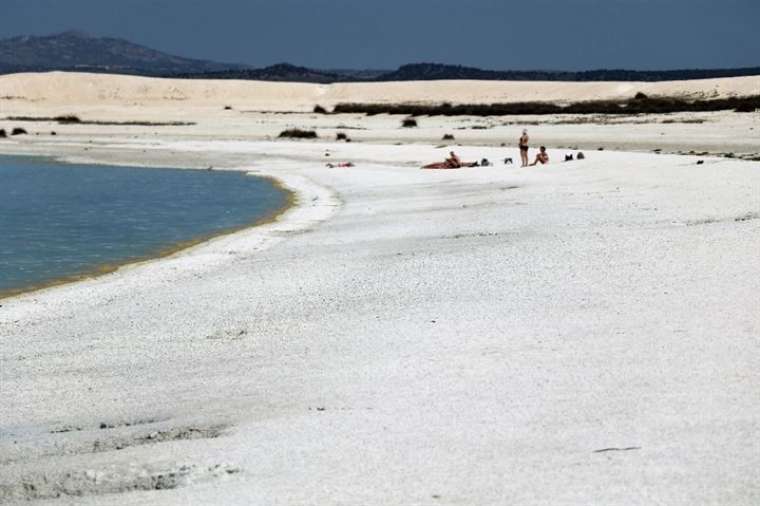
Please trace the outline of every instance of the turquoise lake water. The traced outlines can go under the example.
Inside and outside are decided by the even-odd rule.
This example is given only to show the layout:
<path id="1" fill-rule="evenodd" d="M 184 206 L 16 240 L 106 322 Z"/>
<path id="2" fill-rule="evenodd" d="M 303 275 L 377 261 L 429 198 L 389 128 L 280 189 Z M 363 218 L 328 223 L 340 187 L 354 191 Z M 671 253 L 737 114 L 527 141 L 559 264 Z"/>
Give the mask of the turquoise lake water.
<path id="1" fill-rule="evenodd" d="M 17 290 L 92 271 L 102 265 L 122 263 L 154 255 L 177 244 L 253 223 L 286 205 L 287 195 L 268 180 L 236 172 L 71 165 L 38 158 L 2 156 L 0 160 L 0 293 Z"/>

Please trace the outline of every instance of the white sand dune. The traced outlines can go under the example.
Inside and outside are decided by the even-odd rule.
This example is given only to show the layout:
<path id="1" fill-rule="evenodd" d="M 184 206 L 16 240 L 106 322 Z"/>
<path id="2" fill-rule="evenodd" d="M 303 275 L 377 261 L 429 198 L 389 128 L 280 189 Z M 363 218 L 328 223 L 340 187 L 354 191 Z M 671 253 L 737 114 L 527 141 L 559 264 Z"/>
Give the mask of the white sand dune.
<path id="1" fill-rule="evenodd" d="M 653 83 L 633 82 L 599 82 L 577 83 L 538 82 L 449 81 L 335 84 L 329 85 L 218 80 L 214 81 L 145 78 L 141 77 L 53 72 L 37 74 L 19 74 L 0 77 L 0 99 L 14 99 L 49 104 L 63 103 L 67 105 L 84 104 L 162 105 L 174 107 L 186 104 L 193 106 L 236 104 L 262 110 L 311 110 L 317 103 L 329 108 L 340 102 L 368 102 L 469 103 L 474 104 L 500 102 L 538 101 L 567 102 L 602 99 L 628 99 L 640 91 L 653 96 L 678 96 L 694 98 L 714 98 L 760 94 L 760 76 L 748 77 Z"/>
<path id="2" fill-rule="evenodd" d="M 186 82 L 60 75 L 0 77 L 0 93 L 27 97 L 2 101 L 16 112 L 47 113 L 82 108 L 93 114 L 145 115 L 190 118 L 200 123 L 190 128 L 56 126 L 59 136 L 31 136 L 0 142 L 0 152 L 47 154 L 102 163 L 234 168 L 276 177 L 299 194 L 299 204 L 275 223 L 220 238 L 172 257 L 126 268 L 109 275 L 0 301 L 0 502 L 11 504 L 149 505 L 352 504 L 720 505 L 753 506 L 760 503 L 760 402 L 760 305 L 760 163 L 720 158 L 593 150 L 583 162 L 558 163 L 567 151 L 552 147 L 550 166 L 524 169 L 509 165 L 454 171 L 420 171 L 419 164 L 442 159 L 446 150 L 420 140 L 464 124 L 458 119 L 441 119 L 424 134 L 399 128 L 387 118 L 330 117 L 368 130 L 350 130 L 354 143 L 247 140 L 239 131 L 264 120 L 297 125 L 317 115 L 225 115 L 217 105 L 232 97 L 263 107 L 310 107 L 321 89 L 335 100 L 372 95 L 365 87 Z M 754 132 L 760 115 L 715 115 L 705 124 L 561 125 L 531 128 L 536 141 L 549 134 L 594 145 L 602 133 L 613 146 L 637 134 L 648 144 L 670 137 L 673 148 L 728 143 L 733 136 L 760 152 Z M 454 147 L 464 159 L 519 157 L 514 147 L 481 146 L 473 136 L 470 145 Z M 726 80 L 722 93 L 751 93 L 757 79 Z M 593 87 L 548 85 L 560 97 L 591 96 Z M 682 83 L 658 88 L 705 94 L 716 84 Z M 467 102 L 479 94 L 442 82 L 424 86 L 457 88 L 450 95 Z M 409 83 L 395 89 L 410 100 L 427 95 Z M 355 161 L 352 169 L 326 169 L 325 161 Z M 158 108 L 131 105 L 133 101 L 158 101 Z M 88 99 L 113 104 L 86 108 Z M 604 83 L 609 93 L 631 94 Z"/>

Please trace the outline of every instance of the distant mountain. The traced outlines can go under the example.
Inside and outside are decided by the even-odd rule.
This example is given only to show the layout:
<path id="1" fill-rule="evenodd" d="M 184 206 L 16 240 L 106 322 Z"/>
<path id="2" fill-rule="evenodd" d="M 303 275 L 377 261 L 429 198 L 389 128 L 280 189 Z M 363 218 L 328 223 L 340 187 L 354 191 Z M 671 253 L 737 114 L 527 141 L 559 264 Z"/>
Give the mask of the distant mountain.
<path id="1" fill-rule="evenodd" d="M 231 79 L 317 83 L 358 82 L 375 81 L 390 72 L 383 70 L 352 70 L 348 69 L 332 70 L 320 70 L 297 66 L 285 62 L 259 69 L 252 68 L 244 69 L 227 69 L 217 72 L 202 72 L 178 74 L 173 77 L 192 79 Z"/>
<path id="2" fill-rule="evenodd" d="M 259 69 L 229 69 L 213 72 L 197 72 L 176 74 L 174 77 L 190 79 L 224 79 L 299 82 L 320 83 L 329 83 L 352 80 L 344 75 L 336 72 L 316 70 L 282 63 Z"/>
<path id="3" fill-rule="evenodd" d="M 390 70 L 363 69 L 359 70 L 353 69 L 333 69 L 328 71 L 328 72 L 339 75 L 346 81 L 373 81 L 386 74 L 390 73 Z"/>
<path id="4" fill-rule="evenodd" d="M 458 79 L 462 80 L 573 81 L 651 81 L 680 80 L 760 75 L 760 67 L 737 69 L 650 71 L 617 70 L 569 71 L 500 71 L 433 63 L 419 63 L 404 65 L 393 71 L 365 70 L 317 70 L 284 63 L 261 68 L 185 58 L 171 55 L 117 38 L 96 37 L 80 32 L 70 31 L 50 36 L 24 36 L 0 40 L 0 74 L 30 71 L 65 70 L 197 79 L 232 79 L 319 83 L 397 81 Z"/>
<path id="5" fill-rule="evenodd" d="M 78 31 L 70 31 L 48 36 L 20 36 L 0 41 L 0 73 L 31 71 L 65 70 L 158 76 L 171 75 L 186 72 L 211 72 L 229 69 L 244 68 L 240 65 L 219 63 L 185 58 L 171 55 L 120 39 L 105 37 L 95 37 Z"/>

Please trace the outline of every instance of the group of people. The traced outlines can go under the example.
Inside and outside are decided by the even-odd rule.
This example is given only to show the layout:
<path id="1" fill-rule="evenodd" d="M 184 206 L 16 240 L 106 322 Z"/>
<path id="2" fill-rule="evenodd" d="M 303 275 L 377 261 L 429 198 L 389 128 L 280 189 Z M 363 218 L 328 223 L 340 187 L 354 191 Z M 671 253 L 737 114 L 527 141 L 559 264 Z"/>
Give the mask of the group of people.
<path id="1" fill-rule="evenodd" d="M 543 165 L 549 163 L 549 156 L 544 145 L 540 147 L 533 163 L 529 163 L 529 138 L 527 129 L 524 129 L 519 140 L 519 148 L 521 157 L 522 167 L 533 166 L 540 164 Z M 429 164 L 421 167 L 425 169 L 455 169 L 467 167 L 476 167 L 480 165 L 478 162 L 463 162 L 452 150 L 447 158 L 442 162 Z"/>
<path id="2" fill-rule="evenodd" d="M 527 129 L 524 129 L 519 140 L 519 145 L 522 167 L 534 166 L 540 163 L 543 165 L 549 163 L 549 156 L 544 146 L 541 146 L 537 155 L 533 163 L 529 165 L 529 138 Z"/>

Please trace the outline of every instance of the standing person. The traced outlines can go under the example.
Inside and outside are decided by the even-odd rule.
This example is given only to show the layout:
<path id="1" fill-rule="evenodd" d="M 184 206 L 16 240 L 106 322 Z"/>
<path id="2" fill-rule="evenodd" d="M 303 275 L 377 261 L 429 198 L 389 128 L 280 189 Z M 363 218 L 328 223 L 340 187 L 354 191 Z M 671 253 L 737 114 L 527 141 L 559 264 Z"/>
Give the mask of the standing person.
<path id="1" fill-rule="evenodd" d="M 529 162 L 529 155 L 528 157 L 529 149 L 529 138 L 528 134 L 527 129 L 524 129 L 521 136 L 519 140 L 519 146 L 522 164 L 521 166 L 524 167 L 528 166 Z"/>

